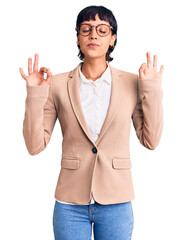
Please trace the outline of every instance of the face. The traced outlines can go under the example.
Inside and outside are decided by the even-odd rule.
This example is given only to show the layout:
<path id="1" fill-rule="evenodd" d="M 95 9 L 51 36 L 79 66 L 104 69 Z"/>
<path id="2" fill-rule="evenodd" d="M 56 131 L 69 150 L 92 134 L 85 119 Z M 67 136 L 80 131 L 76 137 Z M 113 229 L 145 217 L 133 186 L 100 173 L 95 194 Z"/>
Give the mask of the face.
<path id="1" fill-rule="evenodd" d="M 83 36 L 81 35 L 77 36 L 77 34 L 76 34 L 79 46 L 80 45 L 81 50 L 85 56 L 85 58 L 105 58 L 107 52 L 110 45 L 114 46 L 114 43 L 116 38 L 116 34 L 112 35 L 112 32 L 110 32 L 107 36 L 103 37 L 99 36 L 96 31 L 96 28 L 93 28 L 91 33 L 87 36 Z M 110 26 L 109 22 L 104 21 L 99 19 L 98 14 L 95 17 L 96 20 L 84 21 L 81 23 L 88 23 L 95 26 L 99 24 L 106 24 Z M 99 45 L 95 47 L 94 47 L 87 45 L 92 43 Z"/>

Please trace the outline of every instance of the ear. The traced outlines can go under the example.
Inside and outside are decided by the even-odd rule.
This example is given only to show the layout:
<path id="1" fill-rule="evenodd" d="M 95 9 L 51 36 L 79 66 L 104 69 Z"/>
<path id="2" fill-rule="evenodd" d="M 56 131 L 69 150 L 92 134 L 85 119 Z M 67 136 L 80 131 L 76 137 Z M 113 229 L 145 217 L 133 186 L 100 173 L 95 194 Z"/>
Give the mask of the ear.
<path id="1" fill-rule="evenodd" d="M 117 36 L 115 35 L 117 34 L 115 34 L 111 36 L 111 40 L 110 45 L 113 45 L 114 47 L 114 43 L 115 41 Z"/>
<path id="2" fill-rule="evenodd" d="M 77 41 L 79 44 L 79 34 L 78 36 L 76 32 Z"/>

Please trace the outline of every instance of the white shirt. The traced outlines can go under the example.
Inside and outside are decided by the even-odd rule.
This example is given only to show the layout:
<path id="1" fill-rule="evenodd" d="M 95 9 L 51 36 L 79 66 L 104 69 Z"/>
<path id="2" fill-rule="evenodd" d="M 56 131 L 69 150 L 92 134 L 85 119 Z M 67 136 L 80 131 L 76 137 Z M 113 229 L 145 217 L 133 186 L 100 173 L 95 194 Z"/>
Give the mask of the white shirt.
<path id="1" fill-rule="evenodd" d="M 80 94 L 80 98 L 84 115 L 92 136 L 94 141 L 96 142 L 102 126 L 106 117 L 110 101 L 111 91 L 111 81 L 112 81 L 110 69 L 109 65 L 108 64 L 107 68 L 100 78 L 94 81 L 92 80 L 86 79 L 86 78 L 81 71 L 82 64 L 81 63 L 79 70 L 79 78 Z M 83 205 L 88 205 L 95 202 L 93 198 L 93 196 L 91 196 L 90 202 Z M 73 203 L 60 201 L 56 200 L 59 202 L 67 204 L 78 205 Z"/>

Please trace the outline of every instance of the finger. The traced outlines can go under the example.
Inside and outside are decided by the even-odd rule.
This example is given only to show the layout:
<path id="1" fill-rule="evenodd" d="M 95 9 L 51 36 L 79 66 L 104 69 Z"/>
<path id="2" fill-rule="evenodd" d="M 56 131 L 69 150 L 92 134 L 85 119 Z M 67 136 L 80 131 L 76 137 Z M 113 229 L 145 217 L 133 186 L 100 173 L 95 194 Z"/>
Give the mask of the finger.
<path id="1" fill-rule="evenodd" d="M 38 66 L 39 60 L 39 56 L 36 52 L 34 56 L 35 57 L 33 70 L 34 72 L 38 72 Z"/>
<path id="2" fill-rule="evenodd" d="M 140 68 L 139 71 L 139 77 L 142 78 L 144 77 L 144 71 L 146 67 L 146 65 L 147 64 L 143 63 Z"/>
<path id="3" fill-rule="evenodd" d="M 162 74 L 164 69 L 164 65 L 161 65 L 159 73 L 161 73 Z"/>
<path id="4" fill-rule="evenodd" d="M 147 64 L 148 63 L 144 63 L 143 65 L 143 69 L 144 77 L 146 75 L 149 70 L 149 68 Z"/>
<path id="5" fill-rule="evenodd" d="M 50 84 L 52 78 L 52 74 L 49 68 L 48 68 L 46 81 Z"/>
<path id="6" fill-rule="evenodd" d="M 147 64 L 145 63 L 143 63 L 140 68 L 141 69 L 144 71 L 147 69 Z"/>
<path id="7" fill-rule="evenodd" d="M 144 78 L 144 73 L 143 69 L 139 69 L 139 76 L 140 80 L 142 78 Z"/>
<path id="8" fill-rule="evenodd" d="M 40 74 L 44 75 L 44 73 L 47 73 L 48 69 L 44 67 L 41 67 L 39 71 Z"/>
<path id="9" fill-rule="evenodd" d="M 23 69 L 21 68 L 19 68 L 20 73 L 22 77 L 26 80 L 27 77 L 23 71 Z"/>
<path id="10" fill-rule="evenodd" d="M 29 75 L 32 74 L 32 58 L 28 58 L 28 71 Z"/>
<path id="11" fill-rule="evenodd" d="M 145 64 L 144 62 L 141 66 L 142 69 L 145 69 L 147 66 L 146 62 Z"/>
<path id="12" fill-rule="evenodd" d="M 47 71 L 49 70 L 45 67 L 41 67 L 40 70 L 41 71 Z"/>
<path id="13" fill-rule="evenodd" d="M 151 63 L 152 65 L 151 56 L 150 52 L 147 52 L 147 67 L 150 68 L 152 67 Z"/>
<path id="14" fill-rule="evenodd" d="M 154 59 L 153 68 L 157 69 L 157 55 L 154 55 Z"/>

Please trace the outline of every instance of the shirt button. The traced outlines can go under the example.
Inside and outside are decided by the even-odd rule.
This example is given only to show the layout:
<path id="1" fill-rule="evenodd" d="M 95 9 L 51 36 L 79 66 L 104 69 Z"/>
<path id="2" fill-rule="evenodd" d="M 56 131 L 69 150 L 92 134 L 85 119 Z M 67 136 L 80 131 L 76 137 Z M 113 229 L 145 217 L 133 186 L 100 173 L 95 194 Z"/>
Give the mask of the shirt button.
<path id="1" fill-rule="evenodd" d="M 97 149 L 98 148 L 94 147 L 92 148 L 92 152 L 96 154 L 97 153 Z"/>

